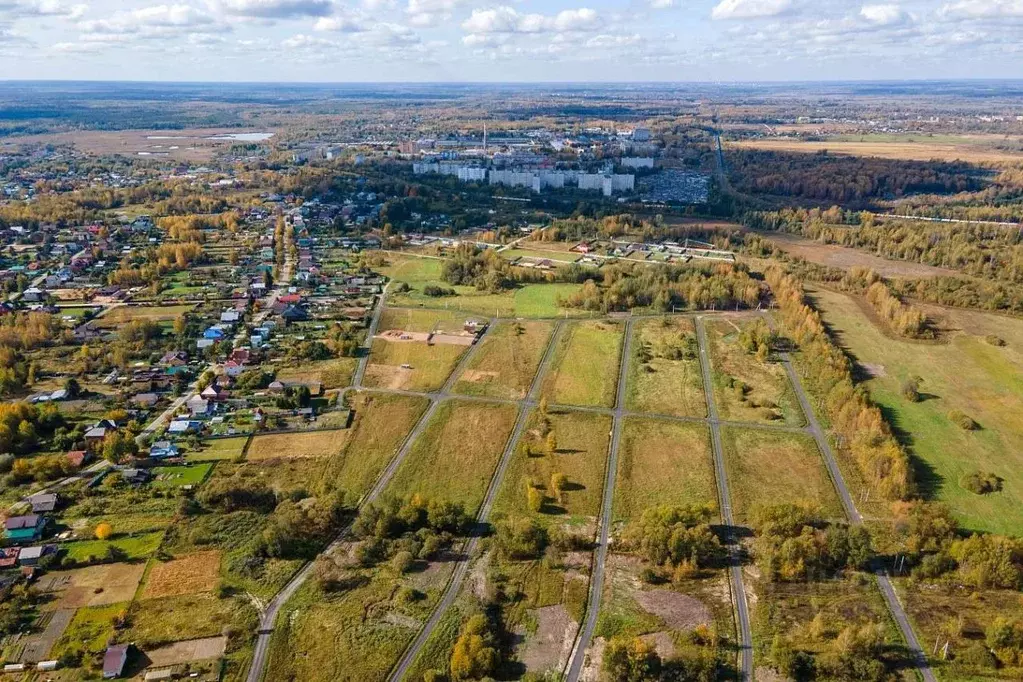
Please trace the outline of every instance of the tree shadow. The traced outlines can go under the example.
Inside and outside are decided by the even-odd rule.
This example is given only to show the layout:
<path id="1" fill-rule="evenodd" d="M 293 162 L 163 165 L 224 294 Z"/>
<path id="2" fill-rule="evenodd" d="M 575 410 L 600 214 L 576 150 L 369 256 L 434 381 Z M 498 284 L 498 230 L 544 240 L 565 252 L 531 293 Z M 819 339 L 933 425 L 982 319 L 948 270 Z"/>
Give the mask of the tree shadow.
<path id="1" fill-rule="evenodd" d="M 888 406 L 877 404 L 885 421 L 889 424 L 891 431 L 897 442 L 906 449 L 913 472 L 915 482 L 918 490 L 925 499 L 935 499 L 945 485 L 943 477 L 936 471 L 932 465 L 915 454 L 913 448 L 915 440 L 911 433 L 902 428 L 901 420 L 897 412 Z"/>

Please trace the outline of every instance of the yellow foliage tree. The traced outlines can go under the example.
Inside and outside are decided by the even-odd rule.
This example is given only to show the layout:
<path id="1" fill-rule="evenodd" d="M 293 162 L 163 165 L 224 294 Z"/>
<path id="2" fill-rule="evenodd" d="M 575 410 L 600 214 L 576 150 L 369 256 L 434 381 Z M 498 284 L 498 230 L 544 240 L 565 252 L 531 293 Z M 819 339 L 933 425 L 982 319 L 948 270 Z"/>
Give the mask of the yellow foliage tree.
<path id="1" fill-rule="evenodd" d="M 113 530 L 111 525 L 106 522 L 102 522 L 95 527 L 94 535 L 99 540 L 107 540 L 112 534 Z"/>

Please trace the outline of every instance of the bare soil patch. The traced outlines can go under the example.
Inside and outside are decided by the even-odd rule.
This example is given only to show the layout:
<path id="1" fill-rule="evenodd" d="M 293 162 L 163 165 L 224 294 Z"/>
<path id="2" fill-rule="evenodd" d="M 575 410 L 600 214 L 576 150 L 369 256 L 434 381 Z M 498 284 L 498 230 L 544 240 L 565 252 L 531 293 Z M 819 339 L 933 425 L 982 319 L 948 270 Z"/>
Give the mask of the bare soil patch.
<path id="1" fill-rule="evenodd" d="M 498 377 L 499 373 L 495 371 L 473 370 L 465 370 L 459 379 L 474 383 L 489 381 Z"/>
<path id="2" fill-rule="evenodd" d="M 403 368 L 399 366 L 387 365 L 368 365 L 366 369 L 366 374 L 373 379 L 372 385 L 378 386 L 392 390 L 402 390 L 408 388 L 411 382 L 413 369 L 409 368 Z"/>
<path id="3" fill-rule="evenodd" d="M 227 639 L 226 635 L 179 641 L 144 652 L 151 662 L 151 667 L 160 667 L 183 664 L 198 661 L 221 658 L 226 651 Z"/>
<path id="4" fill-rule="evenodd" d="M 668 628 L 678 630 L 690 630 L 702 625 L 712 625 L 712 615 L 707 606 L 697 599 L 671 590 L 657 589 L 636 592 L 633 596 L 636 602 L 646 611 L 660 618 Z"/>
<path id="5" fill-rule="evenodd" d="M 552 606 L 544 607 L 531 611 L 537 622 L 537 629 L 535 634 L 527 639 L 520 656 L 521 660 L 528 670 L 538 672 L 549 670 L 563 670 L 570 656 L 578 626 L 562 604 Z"/>
<path id="6" fill-rule="evenodd" d="M 166 562 L 156 563 L 151 571 L 142 595 L 143 599 L 199 593 L 211 591 L 217 585 L 220 563 L 220 551 L 211 550 L 192 554 Z"/>
<path id="7" fill-rule="evenodd" d="M 779 248 L 792 255 L 800 257 L 810 262 L 831 267 L 847 269 L 857 266 L 870 268 L 884 277 L 897 277 L 920 278 L 943 276 L 959 276 L 955 271 L 919 263 L 889 260 L 857 249 L 835 245 L 823 244 L 791 234 L 772 232 L 759 234 Z"/>
<path id="8" fill-rule="evenodd" d="M 54 609 L 74 609 L 87 606 L 101 606 L 125 601 L 129 601 L 133 598 L 145 570 L 145 563 L 118 563 L 93 566 L 67 571 L 61 571 L 47 574 L 38 582 L 38 589 L 42 592 L 57 593 L 57 598 L 53 604 Z"/>

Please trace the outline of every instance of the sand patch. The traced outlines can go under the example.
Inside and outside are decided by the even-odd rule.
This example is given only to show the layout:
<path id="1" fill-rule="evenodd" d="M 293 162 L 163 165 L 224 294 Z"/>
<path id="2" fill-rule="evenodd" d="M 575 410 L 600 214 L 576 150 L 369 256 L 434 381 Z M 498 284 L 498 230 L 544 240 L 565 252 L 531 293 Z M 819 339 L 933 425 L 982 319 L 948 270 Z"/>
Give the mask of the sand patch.
<path id="1" fill-rule="evenodd" d="M 637 592 L 633 595 L 634 599 L 645 611 L 660 618 L 669 629 L 682 630 L 691 630 L 701 625 L 711 625 L 712 619 L 711 614 L 707 606 L 697 599 L 671 590 L 663 589 L 658 589 Z"/>

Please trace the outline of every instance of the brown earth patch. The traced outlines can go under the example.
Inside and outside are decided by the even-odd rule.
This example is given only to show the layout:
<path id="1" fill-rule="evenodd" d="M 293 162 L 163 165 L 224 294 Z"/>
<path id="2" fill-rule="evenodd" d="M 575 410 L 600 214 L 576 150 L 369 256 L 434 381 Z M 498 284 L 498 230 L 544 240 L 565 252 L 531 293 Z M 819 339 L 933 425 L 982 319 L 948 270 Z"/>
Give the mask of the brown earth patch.
<path id="1" fill-rule="evenodd" d="M 191 662 L 221 658 L 226 650 L 227 636 L 216 636 L 203 638 L 179 641 L 144 652 L 151 662 L 149 667 L 160 667 L 183 664 Z"/>
<path id="2" fill-rule="evenodd" d="M 707 606 L 699 600 L 687 595 L 665 589 L 638 591 L 633 596 L 636 602 L 646 611 L 660 618 L 669 629 L 682 630 L 691 630 L 701 625 L 711 625 L 713 621 L 711 613 Z"/>
<path id="3" fill-rule="evenodd" d="M 474 383 L 484 382 L 498 377 L 499 373 L 495 371 L 473 370 L 465 370 L 460 378 L 462 380 Z"/>
<path id="4" fill-rule="evenodd" d="M 539 673 L 549 670 L 563 670 L 571 654 L 578 626 L 562 604 L 538 608 L 531 611 L 537 622 L 536 633 L 527 638 L 520 654 L 520 659 L 528 671 Z"/>
<path id="5" fill-rule="evenodd" d="M 408 368 L 403 368 L 399 366 L 387 365 L 367 365 L 366 374 L 374 380 L 371 384 L 393 390 L 402 390 L 408 388 L 411 384 L 412 374 L 413 370 Z"/>
<path id="6" fill-rule="evenodd" d="M 216 585 L 219 577 L 220 559 L 220 551 L 211 550 L 192 554 L 166 562 L 156 563 L 151 571 L 142 595 L 142 599 L 147 599 L 198 593 L 211 591 Z"/>
<path id="7" fill-rule="evenodd" d="M 99 606 L 132 600 L 145 571 L 145 563 L 117 563 L 93 566 L 67 571 L 61 571 L 50 573 L 41 578 L 37 586 L 40 592 L 56 593 L 57 599 L 46 607 L 57 609 L 74 609 L 87 606 Z"/>

